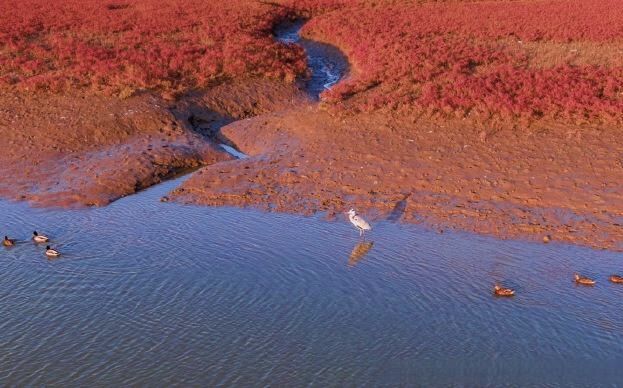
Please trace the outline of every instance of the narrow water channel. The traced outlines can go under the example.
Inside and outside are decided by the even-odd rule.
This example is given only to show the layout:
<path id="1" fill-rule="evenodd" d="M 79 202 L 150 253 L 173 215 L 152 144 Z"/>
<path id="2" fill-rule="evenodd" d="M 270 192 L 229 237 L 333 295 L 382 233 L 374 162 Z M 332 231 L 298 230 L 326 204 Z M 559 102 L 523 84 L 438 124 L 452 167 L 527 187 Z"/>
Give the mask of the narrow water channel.
<path id="1" fill-rule="evenodd" d="M 304 20 L 299 20 L 294 22 L 281 24 L 275 30 L 275 37 L 277 40 L 287 44 L 297 44 L 303 47 L 307 55 L 307 63 L 311 73 L 310 78 L 304 81 L 306 90 L 313 99 L 318 100 L 320 94 L 334 85 L 348 73 L 349 66 L 347 57 L 337 48 L 331 45 L 302 38 L 299 33 L 305 22 Z"/>

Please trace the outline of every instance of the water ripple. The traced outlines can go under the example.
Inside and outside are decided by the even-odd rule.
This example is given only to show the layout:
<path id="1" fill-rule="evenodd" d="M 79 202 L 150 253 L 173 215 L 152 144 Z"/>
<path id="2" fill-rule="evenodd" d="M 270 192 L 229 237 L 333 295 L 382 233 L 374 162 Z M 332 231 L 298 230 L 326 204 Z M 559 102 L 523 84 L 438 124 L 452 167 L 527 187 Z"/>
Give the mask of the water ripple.
<path id="1" fill-rule="evenodd" d="M 4 230 L 25 241 L 12 249 L 0 249 L 0 332 L 0 381 L 8 385 L 201 385 L 224 384 L 249 385 L 329 385 L 377 383 L 381 385 L 488 385 L 517 384 L 606 385 L 620 380 L 619 368 L 606 368 L 623 360 L 623 287 L 607 282 L 607 274 L 623 271 L 622 255 L 563 245 L 502 241 L 460 233 L 438 234 L 418 227 L 379 222 L 364 244 L 346 221 L 328 223 L 314 217 L 309 218 L 226 208 L 201 208 L 158 201 L 178 180 L 123 199 L 106 208 L 68 211 L 32 209 L 22 204 L 0 202 Z M 28 241 L 34 229 L 47 232 L 64 255 L 56 260 L 46 260 L 41 247 Z M 517 290 L 517 296 L 511 299 L 493 298 L 491 288 L 496 280 Z M 571 281 L 574 270 L 598 278 L 597 287 L 578 287 Z"/>

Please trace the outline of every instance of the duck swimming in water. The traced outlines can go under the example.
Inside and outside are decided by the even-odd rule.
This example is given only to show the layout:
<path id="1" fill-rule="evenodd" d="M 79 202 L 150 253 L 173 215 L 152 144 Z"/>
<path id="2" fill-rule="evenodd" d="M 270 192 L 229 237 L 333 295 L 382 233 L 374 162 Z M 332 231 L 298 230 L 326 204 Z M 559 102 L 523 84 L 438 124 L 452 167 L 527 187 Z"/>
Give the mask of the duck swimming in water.
<path id="1" fill-rule="evenodd" d="M 15 240 L 13 239 L 9 239 L 8 236 L 4 236 L 4 239 L 2 243 L 4 247 L 10 247 L 15 245 Z"/>
<path id="2" fill-rule="evenodd" d="M 614 283 L 616 283 L 623 284 L 623 276 L 615 275 L 611 275 L 609 278 L 610 281 Z"/>
<path id="3" fill-rule="evenodd" d="M 513 296 L 515 295 L 515 291 L 512 289 L 508 288 L 504 288 L 497 284 L 495 284 L 494 289 L 494 294 L 497 296 L 504 296 L 508 297 Z"/>
<path id="4" fill-rule="evenodd" d="M 596 284 L 596 281 L 587 277 L 581 276 L 580 275 L 576 273 L 574 276 L 575 282 L 578 284 L 590 286 L 592 286 Z"/>
<path id="5" fill-rule="evenodd" d="M 56 251 L 58 250 L 53 249 L 48 245 L 46 248 L 45 255 L 49 257 L 56 257 L 60 256 L 60 252 Z"/>
<path id="6" fill-rule="evenodd" d="M 33 236 L 32 238 L 34 242 L 39 243 L 44 243 L 49 241 L 49 239 L 47 236 L 40 234 L 36 231 L 33 232 Z"/>

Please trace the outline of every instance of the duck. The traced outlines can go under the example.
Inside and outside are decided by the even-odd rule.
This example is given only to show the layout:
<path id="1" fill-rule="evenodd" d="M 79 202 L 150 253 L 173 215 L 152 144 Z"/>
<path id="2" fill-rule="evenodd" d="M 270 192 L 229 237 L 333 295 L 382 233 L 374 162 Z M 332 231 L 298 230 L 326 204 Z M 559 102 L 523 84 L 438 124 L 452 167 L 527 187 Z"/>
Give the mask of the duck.
<path id="1" fill-rule="evenodd" d="M 513 289 L 501 287 L 500 285 L 496 284 L 495 283 L 494 290 L 494 294 L 497 296 L 503 296 L 508 297 L 513 296 L 515 295 L 515 291 Z"/>
<path id="2" fill-rule="evenodd" d="M 48 245 L 46 247 L 45 254 L 46 256 L 51 257 L 56 257 L 60 256 L 60 252 L 52 248 Z"/>
<path id="3" fill-rule="evenodd" d="M 596 284 L 596 281 L 587 277 L 580 276 L 580 275 L 576 273 L 574 276 L 575 282 L 578 284 L 590 286 L 592 286 Z"/>
<path id="4" fill-rule="evenodd" d="M 9 239 L 8 236 L 4 236 L 4 239 L 2 243 L 4 247 L 10 247 L 15 245 L 15 240 L 13 239 Z"/>
<path id="5" fill-rule="evenodd" d="M 33 236 L 32 238 L 34 242 L 39 243 L 44 243 L 49 241 L 49 238 L 46 236 L 42 234 L 40 234 L 36 231 L 33 231 Z"/>
<path id="6" fill-rule="evenodd" d="M 610 281 L 614 283 L 623 283 L 623 276 L 617 275 L 611 275 L 609 278 Z"/>

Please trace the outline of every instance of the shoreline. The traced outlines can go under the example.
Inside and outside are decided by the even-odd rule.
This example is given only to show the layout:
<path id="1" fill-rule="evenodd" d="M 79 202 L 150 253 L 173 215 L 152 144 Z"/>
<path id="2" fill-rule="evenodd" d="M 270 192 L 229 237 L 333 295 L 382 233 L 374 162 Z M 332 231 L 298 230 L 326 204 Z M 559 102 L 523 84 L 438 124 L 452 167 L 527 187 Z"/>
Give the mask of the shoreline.
<path id="1" fill-rule="evenodd" d="M 623 170 L 611 171 L 618 150 L 623 148 L 614 130 L 584 131 L 576 137 L 552 127 L 545 134 L 539 131 L 519 133 L 509 130 L 501 130 L 483 139 L 475 128 L 465 128 L 461 122 L 438 123 L 414 118 L 376 115 L 335 116 L 319 108 L 307 107 L 287 112 L 274 113 L 227 125 L 221 130 L 250 158 L 202 168 L 170 194 L 172 200 L 196 205 L 254 207 L 262 210 L 309 215 L 323 212 L 331 219 L 352 206 L 372 220 L 385 219 L 402 222 L 424 224 L 441 231 L 449 228 L 504 238 L 560 241 L 601 249 L 623 251 L 623 229 L 621 225 L 623 198 L 616 193 L 617 182 L 623 181 Z M 567 153 L 569 149 L 584 150 L 572 157 Z M 565 145 L 554 152 L 552 144 Z M 618 174 L 621 180 L 613 179 Z"/>

